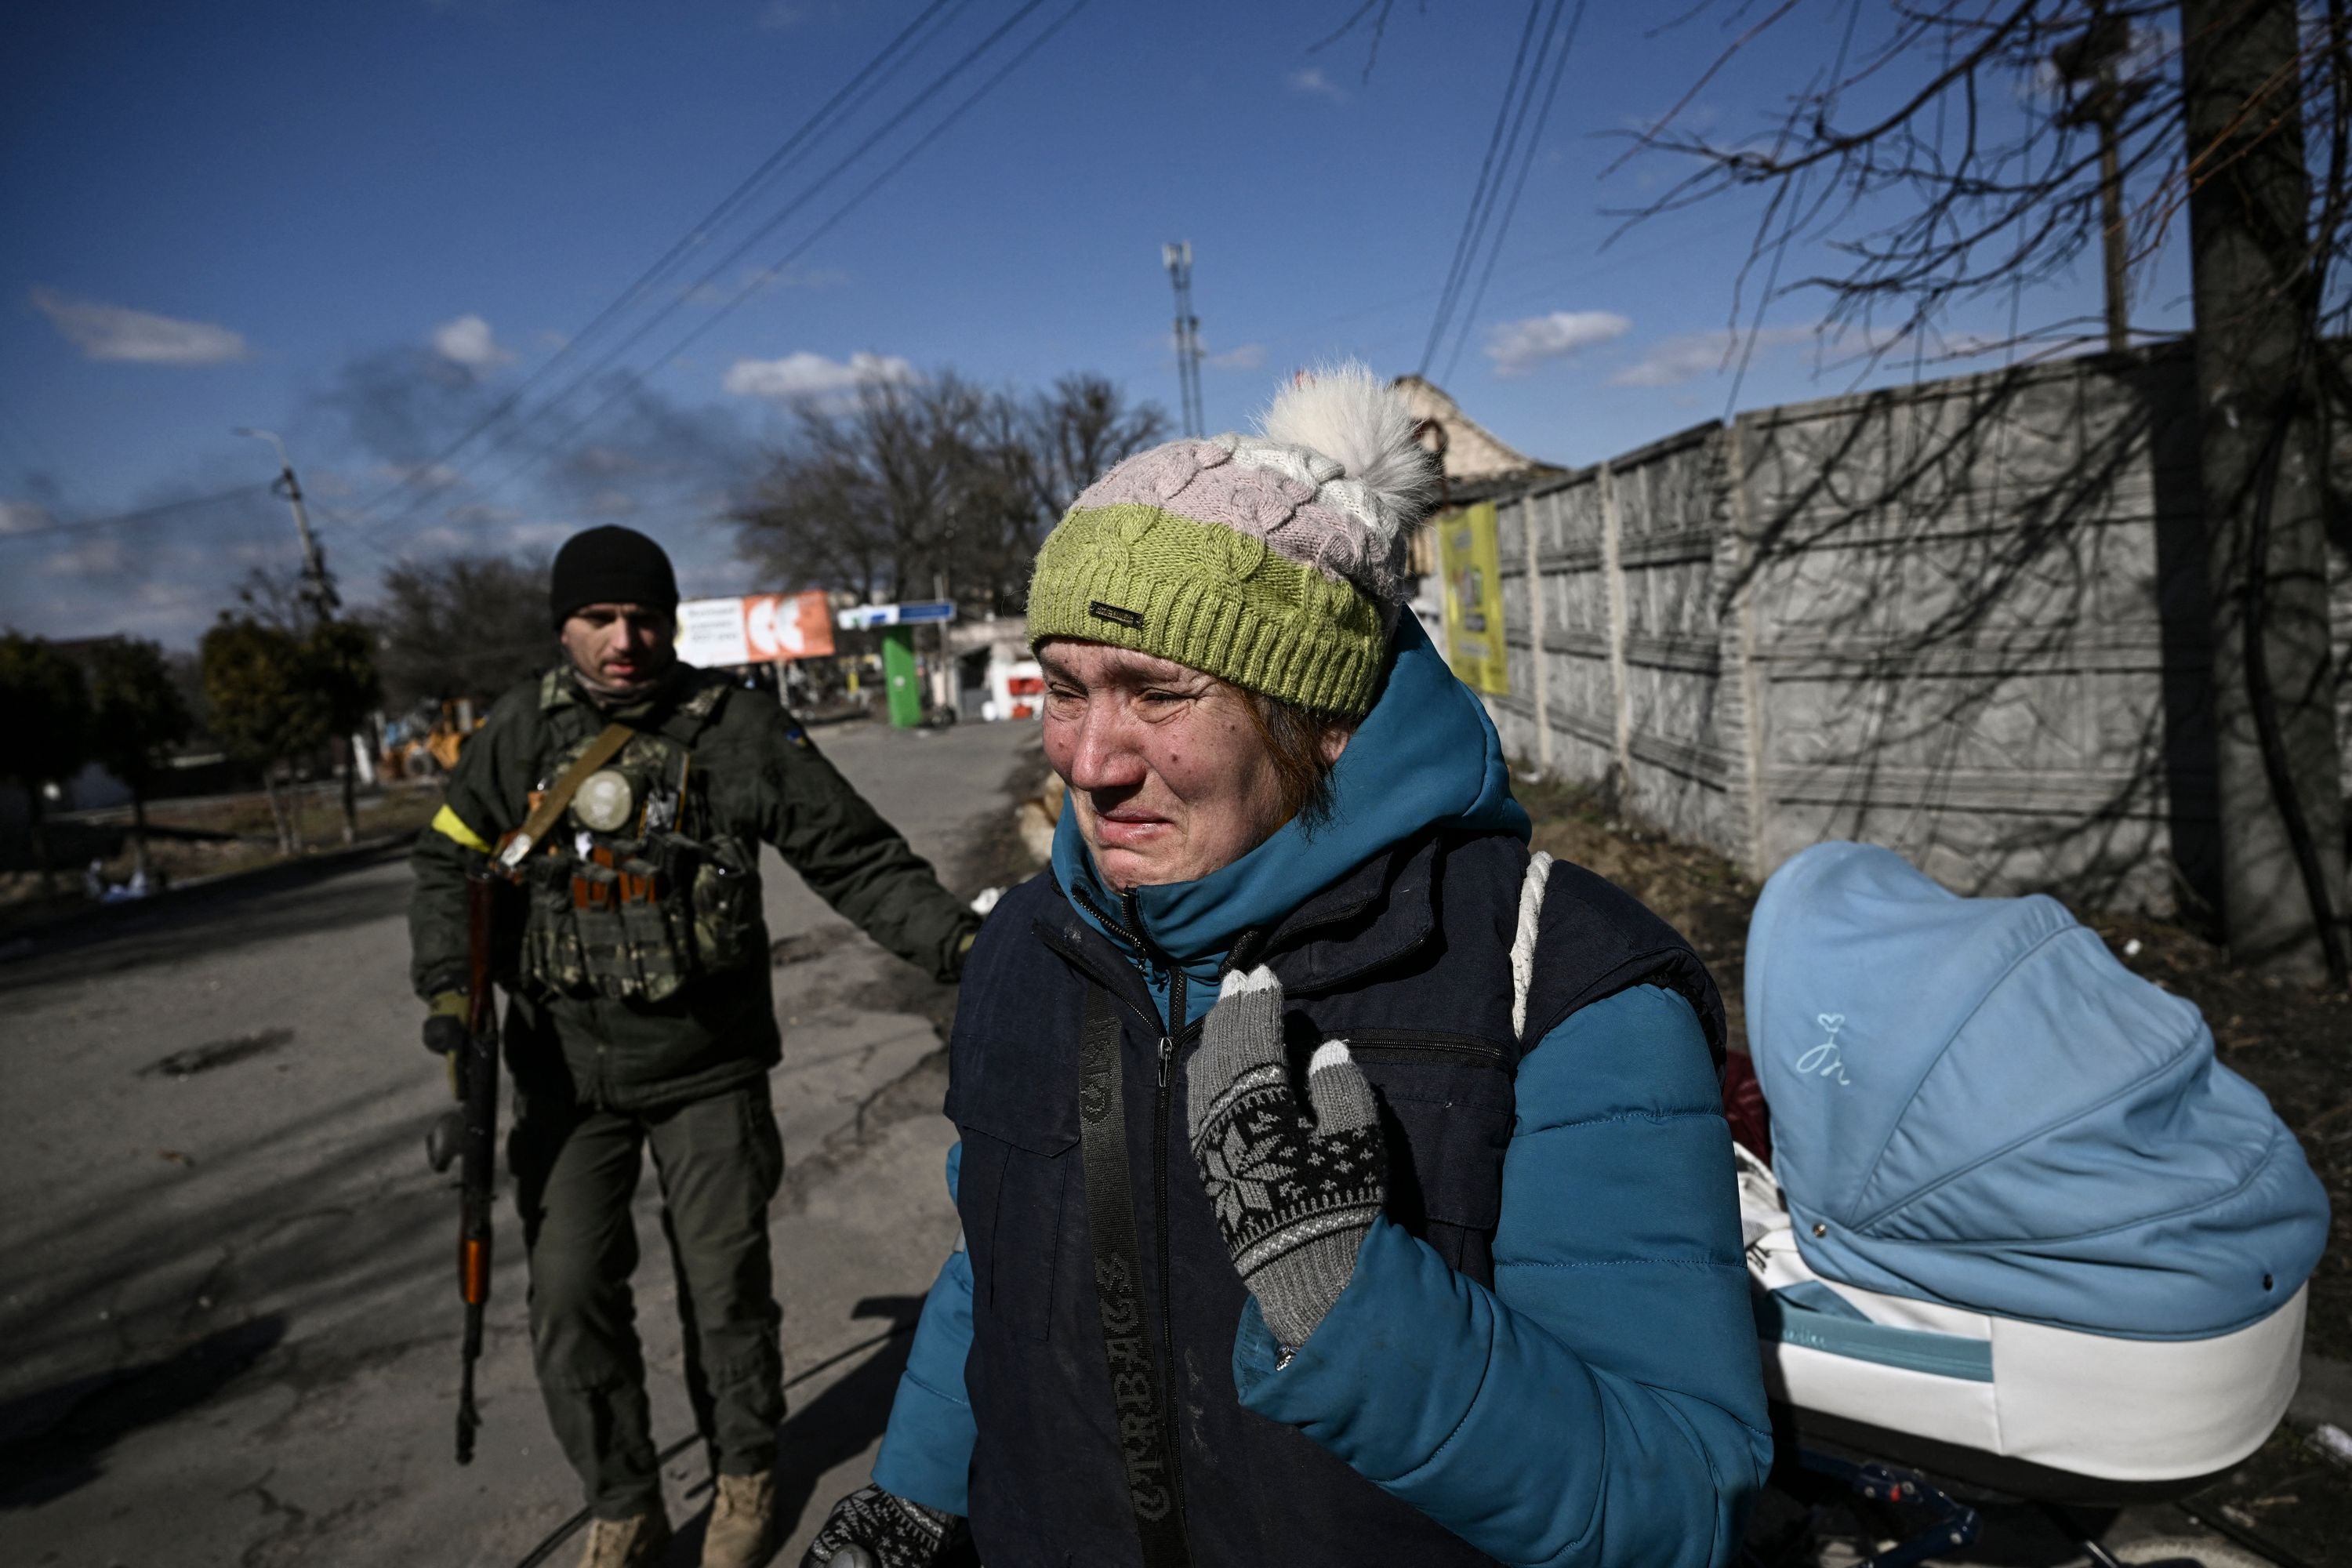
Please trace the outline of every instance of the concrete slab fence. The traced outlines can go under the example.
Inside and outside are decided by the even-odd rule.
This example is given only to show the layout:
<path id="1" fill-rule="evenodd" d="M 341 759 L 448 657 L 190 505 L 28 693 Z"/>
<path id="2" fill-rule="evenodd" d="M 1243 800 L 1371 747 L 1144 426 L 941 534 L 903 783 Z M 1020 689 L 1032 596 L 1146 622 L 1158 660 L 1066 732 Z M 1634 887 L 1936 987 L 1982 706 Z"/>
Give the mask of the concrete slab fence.
<path id="1" fill-rule="evenodd" d="M 1488 699 L 1507 750 L 1521 762 L 1574 780 L 1613 781 L 1625 808 L 1679 837 L 1713 847 L 1759 880 L 1797 850 L 1830 837 L 1868 839 L 1895 847 L 1948 886 L 1973 894 L 2055 889 L 2090 907 L 2168 912 L 2213 898 L 2218 876 L 2204 553 L 2197 487 L 2193 364 L 2182 347 L 1979 374 L 1743 414 L 1497 499 L 1510 690 Z M 2352 639 L 2352 573 L 2336 571 L 2337 667 Z M 2340 420 L 2336 473 L 2352 474 Z"/>

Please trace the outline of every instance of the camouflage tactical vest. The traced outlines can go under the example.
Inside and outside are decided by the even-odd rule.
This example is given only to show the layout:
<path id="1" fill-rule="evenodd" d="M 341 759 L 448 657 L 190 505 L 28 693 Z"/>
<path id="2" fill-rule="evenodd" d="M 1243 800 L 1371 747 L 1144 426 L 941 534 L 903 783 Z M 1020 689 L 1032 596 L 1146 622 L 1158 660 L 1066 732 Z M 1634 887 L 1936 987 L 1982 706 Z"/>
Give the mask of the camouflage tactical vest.
<path id="1" fill-rule="evenodd" d="M 555 994 L 661 1002 L 696 978 L 737 969 L 759 957 L 755 847 L 714 828 L 704 784 L 687 744 L 657 731 L 639 731 L 580 787 L 565 812 L 521 867 L 527 905 L 519 958 L 523 980 Z M 592 726 L 557 753 L 531 794 L 533 805 L 586 749 L 601 726 Z M 727 690 L 711 685 L 681 703 L 677 717 L 697 722 L 709 716 Z"/>

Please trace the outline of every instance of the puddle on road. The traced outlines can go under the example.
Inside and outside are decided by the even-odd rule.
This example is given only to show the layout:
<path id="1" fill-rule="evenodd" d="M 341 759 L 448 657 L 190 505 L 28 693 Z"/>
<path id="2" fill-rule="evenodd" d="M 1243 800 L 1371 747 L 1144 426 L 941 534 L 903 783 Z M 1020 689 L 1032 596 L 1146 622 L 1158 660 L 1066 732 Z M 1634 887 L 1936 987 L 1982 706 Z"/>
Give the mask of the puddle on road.
<path id="1" fill-rule="evenodd" d="M 290 1028 L 278 1027 L 213 1042 L 173 1053 L 138 1069 L 138 1076 L 184 1078 L 273 1052 L 291 1043 L 295 1034 Z"/>

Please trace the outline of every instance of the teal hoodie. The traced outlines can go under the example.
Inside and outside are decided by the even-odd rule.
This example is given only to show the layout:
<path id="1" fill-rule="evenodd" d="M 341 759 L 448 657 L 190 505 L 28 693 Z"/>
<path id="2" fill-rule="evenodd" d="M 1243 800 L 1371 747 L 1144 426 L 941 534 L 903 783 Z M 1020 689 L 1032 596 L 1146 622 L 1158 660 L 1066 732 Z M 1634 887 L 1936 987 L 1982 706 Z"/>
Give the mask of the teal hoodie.
<path id="1" fill-rule="evenodd" d="M 1236 1327 L 1233 1374 L 1244 1407 L 1297 1427 L 1373 1481 L 1503 1563 L 1592 1568 L 1719 1568 L 1736 1556 L 1743 1511 L 1769 1468 L 1770 1445 L 1738 1226 L 1730 1147 L 1711 1056 L 1695 1011 L 1674 992 L 1641 985 L 1582 1007 L 1531 1048 L 1520 1068 L 1490 1290 L 1451 1270 L 1430 1247 L 1382 1218 L 1365 1237 L 1350 1281 L 1316 1333 L 1285 1363 L 1251 1301 Z M 1310 832 L 1295 822 L 1231 866 L 1194 882 L 1139 889 L 1126 908 L 1106 889 L 1066 811 L 1056 835 L 1052 868 L 1078 911 L 1138 963 L 1166 1017 L 1171 976 L 1095 908 L 1138 920 L 1154 949 L 1186 973 L 1185 1024 L 1213 1005 L 1221 962 L 1242 931 L 1269 926 L 1354 866 L 1434 825 L 1528 835 L 1496 732 L 1478 699 L 1456 680 L 1416 623 L 1406 620 L 1381 692 L 1332 773 L 1332 817 Z M 976 1432 L 961 1383 L 971 1336 L 971 1268 L 959 1249 L 929 1296 L 873 1477 L 887 1490 L 960 1514 Z"/>

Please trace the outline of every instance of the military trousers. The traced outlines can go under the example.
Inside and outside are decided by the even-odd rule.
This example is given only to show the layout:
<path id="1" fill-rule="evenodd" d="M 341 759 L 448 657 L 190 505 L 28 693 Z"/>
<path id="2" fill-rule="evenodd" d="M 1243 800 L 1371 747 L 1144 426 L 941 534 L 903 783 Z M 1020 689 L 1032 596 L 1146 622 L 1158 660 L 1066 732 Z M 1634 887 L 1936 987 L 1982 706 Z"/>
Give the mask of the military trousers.
<path id="1" fill-rule="evenodd" d="M 783 1156 L 765 1078 L 728 1091 L 637 1113 L 521 1097 L 509 1148 L 528 1257 L 530 1330 L 536 1372 L 552 1426 L 597 1518 L 622 1519 L 658 1508 L 662 1497 L 631 1282 L 640 1254 L 631 1207 L 648 1146 L 662 1190 L 664 1228 L 677 1279 L 688 1392 L 698 1425 L 719 1473 L 752 1474 L 773 1466 L 783 1413 L 779 1308 L 774 1295 L 767 1215 L 782 1176 Z"/>

